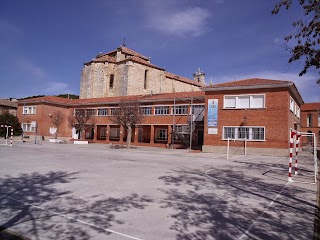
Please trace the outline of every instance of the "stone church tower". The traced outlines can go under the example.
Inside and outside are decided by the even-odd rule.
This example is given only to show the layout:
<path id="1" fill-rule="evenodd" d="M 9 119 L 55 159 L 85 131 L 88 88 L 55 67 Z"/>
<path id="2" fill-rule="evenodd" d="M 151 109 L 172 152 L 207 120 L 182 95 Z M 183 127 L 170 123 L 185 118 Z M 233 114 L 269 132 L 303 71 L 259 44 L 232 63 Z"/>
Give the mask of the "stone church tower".
<path id="1" fill-rule="evenodd" d="M 142 55 L 124 46 L 121 46 L 113 51 L 104 54 L 100 53 L 91 61 L 84 64 L 81 75 L 80 90 L 80 99 L 118 96 L 135 95 L 143 95 L 163 93 L 197 91 L 201 90 L 198 88 L 205 86 L 204 79 L 204 73 L 198 78 L 194 77 L 195 81 L 190 79 L 167 72 L 165 69 L 153 65 L 148 57 Z"/>

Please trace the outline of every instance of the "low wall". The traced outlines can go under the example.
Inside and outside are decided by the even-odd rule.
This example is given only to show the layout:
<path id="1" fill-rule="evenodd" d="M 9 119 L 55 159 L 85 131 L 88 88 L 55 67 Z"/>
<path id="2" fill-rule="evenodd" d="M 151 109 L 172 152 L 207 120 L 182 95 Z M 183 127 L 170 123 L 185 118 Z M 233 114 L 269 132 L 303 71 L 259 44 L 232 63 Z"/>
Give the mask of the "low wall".
<path id="1" fill-rule="evenodd" d="M 288 156 L 289 154 L 289 149 L 285 149 L 267 148 L 257 148 L 247 147 L 246 152 L 247 155 L 256 155 L 275 156 Z M 202 152 L 207 153 L 218 153 L 227 154 L 227 146 L 219 146 L 203 145 L 202 148 Z M 244 155 L 244 147 L 240 148 L 234 148 L 230 147 L 229 152 L 229 154 L 234 155 Z"/>

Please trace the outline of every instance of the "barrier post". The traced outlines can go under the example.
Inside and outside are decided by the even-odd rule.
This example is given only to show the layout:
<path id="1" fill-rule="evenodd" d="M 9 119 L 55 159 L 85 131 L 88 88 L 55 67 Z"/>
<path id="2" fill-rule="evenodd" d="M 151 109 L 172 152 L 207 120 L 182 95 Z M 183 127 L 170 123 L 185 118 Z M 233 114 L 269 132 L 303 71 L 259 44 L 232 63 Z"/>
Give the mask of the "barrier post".
<path id="1" fill-rule="evenodd" d="M 13 144 L 13 128 L 11 126 L 11 132 L 10 145 L 11 147 Z"/>
<path id="2" fill-rule="evenodd" d="M 293 139 L 296 133 L 291 129 L 290 132 L 290 146 L 289 161 L 289 168 L 288 177 L 288 181 L 290 182 L 294 181 L 292 179 L 292 161 L 293 145 Z"/>
<path id="3" fill-rule="evenodd" d="M 301 135 L 297 133 L 296 134 L 296 139 L 295 144 L 296 142 L 295 149 L 295 154 L 296 152 L 295 161 L 295 175 L 299 174 L 298 173 L 298 153 L 299 149 L 298 151 L 299 143 L 299 139 Z"/>

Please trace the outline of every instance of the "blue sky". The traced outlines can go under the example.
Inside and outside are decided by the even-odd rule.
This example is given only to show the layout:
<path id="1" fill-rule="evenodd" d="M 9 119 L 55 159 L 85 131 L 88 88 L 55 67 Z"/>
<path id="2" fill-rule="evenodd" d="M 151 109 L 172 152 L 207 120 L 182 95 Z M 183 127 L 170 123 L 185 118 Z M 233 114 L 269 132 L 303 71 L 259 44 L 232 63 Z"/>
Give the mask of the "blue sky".
<path id="1" fill-rule="evenodd" d="M 272 79 L 289 80 L 295 82 L 305 102 L 320 101 L 320 86 L 316 84 L 317 75 L 313 71 L 302 77 L 297 76 L 303 66 L 303 62 L 288 64 L 289 53 L 285 50 L 283 37 L 294 31 L 290 23 L 302 14 L 298 4 L 288 11 L 283 10 L 277 16 L 272 16 L 271 11 L 277 0 L 209 0 L 117 0 L 67 1 L 57 0 L 53 1 L 33 0 L 28 1 L 14 0 L 1 0 L 0 5 L 0 73 L 1 85 L 0 98 L 13 97 L 17 98 L 41 94 L 52 95 L 63 93 L 79 94 L 80 73 L 84 63 L 91 60 L 100 52 L 107 52 L 115 49 L 122 44 L 125 36 L 126 46 L 146 56 L 150 56 L 152 63 L 160 67 L 165 67 L 167 71 L 189 78 L 200 67 L 206 74 L 206 83 L 217 83 L 254 77 Z"/>

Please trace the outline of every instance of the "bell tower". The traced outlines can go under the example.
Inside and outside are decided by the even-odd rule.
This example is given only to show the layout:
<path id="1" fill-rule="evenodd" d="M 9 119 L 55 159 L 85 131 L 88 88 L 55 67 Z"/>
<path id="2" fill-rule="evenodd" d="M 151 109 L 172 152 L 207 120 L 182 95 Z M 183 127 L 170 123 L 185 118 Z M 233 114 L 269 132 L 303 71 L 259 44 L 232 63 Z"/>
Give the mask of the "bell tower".
<path id="1" fill-rule="evenodd" d="M 194 80 L 195 81 L 199 82 L 200 83 L 205 84 L 205 73 L 198 68 L 198 71 L 197 72 L 193 74 Z"/>

